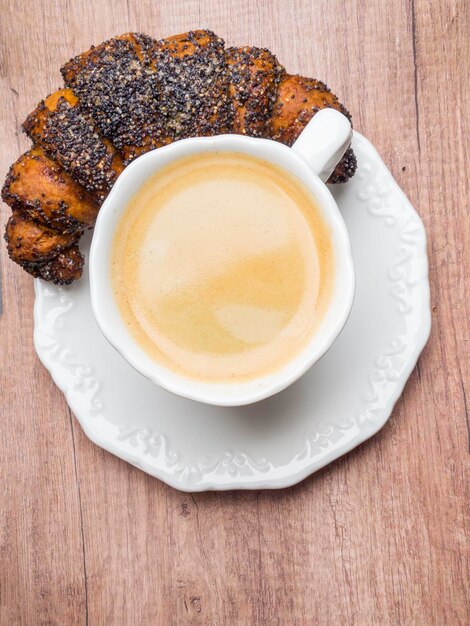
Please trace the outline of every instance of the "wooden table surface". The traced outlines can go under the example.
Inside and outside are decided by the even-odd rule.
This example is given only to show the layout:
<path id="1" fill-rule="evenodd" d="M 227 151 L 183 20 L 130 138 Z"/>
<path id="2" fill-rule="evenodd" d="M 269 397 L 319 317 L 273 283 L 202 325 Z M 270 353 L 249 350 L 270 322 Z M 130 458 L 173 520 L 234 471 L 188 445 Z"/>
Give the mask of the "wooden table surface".
<path id="1" fill-rule="evenodd" d="M 33 280 L 7 259 L 5 247 L 1 246 L 3 305 L 0 332 L 0 624 L 49 625 L 296 625 L 470 625 L 469 514 L 469 321 L 470 279 L 469 161 L 470 3 L 465 1 L 381 0 L 370 1 L 318 0 L 138 0 L 74 0 L 0 0 L 0 104 L 0 177 L 29 144 L 19 125 L 36 103 L 60 84 L 59 66 L 69 57 L 113 35 L 133 29 L 160 37 L 203 26 L 213 29 L 230 44 L 268 46 L 291 72 L 323 78 L 349 107 L 356 128 L 372 140 L 427 227 L 433 312 L 432 335 L 387 425 L 372 440 L 295 487 L 281 491 L 187 494 L 178 492 L 96 447 L 88 440 L 33 350 Z M 2 205 L 2 230 L 9 211 Z"/>

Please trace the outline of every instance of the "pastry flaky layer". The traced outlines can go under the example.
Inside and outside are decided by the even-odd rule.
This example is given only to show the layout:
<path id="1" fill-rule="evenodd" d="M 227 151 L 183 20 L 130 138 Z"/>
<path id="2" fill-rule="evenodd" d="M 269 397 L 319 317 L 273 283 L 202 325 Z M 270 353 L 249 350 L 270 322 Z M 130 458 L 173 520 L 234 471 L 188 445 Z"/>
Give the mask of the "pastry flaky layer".
<path id="1" fill-rule="evenodd" d="M 183 138 L 233 133 L 272 139 L 291 146 L 310 119 L 320 110 L 328 107 L 336 109 L 351 119 L 349 112 L 325 84 L 318 80 L 289 74 L 269 50 L 254 47 L 226 48 L 223 40 L 209 30 L 196 30 L 157 41 L 146 35 L 132 32 L 115 37 L 71 59 L 60 69 L 66 86 L 46 97 L 26 119 L 22 127 L 35 145 L 11 166 L 2 190 L 2 198 L 13 210 L 4 233 L 10 257 L 32 275 L 59 284 L 68 284 L 81 276 L 84 261 L 77 244 L 84 230 L 93 227 L 100 206 L 125 166 L 143 153 Z M 330 177 L 329 183 L 346 182 L 356 171 L 356 159 L 350 147 Z"/>

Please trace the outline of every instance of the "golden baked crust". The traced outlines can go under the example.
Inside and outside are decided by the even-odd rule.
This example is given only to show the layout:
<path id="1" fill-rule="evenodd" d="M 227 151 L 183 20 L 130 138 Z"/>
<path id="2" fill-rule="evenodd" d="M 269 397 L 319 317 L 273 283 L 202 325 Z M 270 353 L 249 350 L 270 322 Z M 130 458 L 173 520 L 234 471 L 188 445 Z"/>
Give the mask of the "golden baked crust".
<path id="1" fill-rule="evenodd" d="M 20 209 L 25 215 L 51 229 L 64 233 L 69 233 L 92 227 L 95 221 L 99 207 L 99 203 L 95 197 L 87 192 L 68 174 L 61 169 L 54 160 L 48 157 L 40 147 L 36 146 L 21 156 L 11 167 L 2 190 L 2 200 L 11 207 Z"/>
<path id="2" fill-rule="evenodd" d="M 233 112 L 229 95 L 229 74 L 227 68 L 224 41 L 209 30 L 197 30 L 160 40 L 153 45 L 149 52 L 151 62 L 156 69 L 160 90 L 159 98 L 160 126 L 158 141 L 159 146 L 188 137 L 216 135 L 231 132 Z"/>
<path id="3" fill-rule="evenodd" d="M 77 242 L 55 256 L 51 259 L 41 263 L 27 263 L 21 264 L 24 269 L 35 278 L 39 278 L 60 285 L 64 285 L 69 284 L 81 277 L 84 264 L 84 258 L 80 251 Z"/>
<path id="4" fill-rule="evenodd" d="M 269 123 L 277 96 L 279 83 L 285 71 L 276 58 L 269 50 L 253 47 L 227 48 L 227 64 L 229 71 L 230 81 L 229 92 L 234 109 L 232 132 L 257 137 L 267 137 L 269 132 Z"/>
<path id="5" fill-rule="evenodd" d="M 127 163 L 140 154 L 159 146 L 158 137 L 160 127 L 159 98 L 160 89 L 157 75 L 148 53 L 150 47 L 156 44 L 155 40 L 139 33 L 128 33 L 109 40 L 73 58 L 61 68 L 65 84 L 79 97 L 81 106 L 92 118 L 101 134 L 109 140 L 121 153 Z"/>
<path id="6" fill-rule="evenodd" d="M 341 160 L 337 165 L 334 170 L 327 182 L 330 184 L 335 184 L 344 183 L 348 181 L 354 174 L 356 170 L 357 166 L 357 160 L 355 154 L 350 146 L 346 151 Z"/>
<path id="7" fill-rule="evenodd" d="M 28 136 L 56 161 L 68 173 L 89 192 L 96 193 L 97 197 L 104 199 L 124 167 L 120 156 L 108 140 L 101 137 L 94 126 L 93 121 L 82 112 L 77 98 L 70 89 L 60 89 L 47 97 L 25 120 L 23 127 Z"/>
<path id="8" fill-rule="evenodd" d="M 7 223 L 5 234 L 9 256 L 13 260 L 20 263 L 28 262 L 35 263 L 50 259 L 68 247 L 78 239 L 76 233 L 60 233 L 35 222 L 29 218 L 23 213 L 17 210 L 13 210 L 12 214 Z"/>
<path id="9" fill-rule="evenodd" d="M 276 100 L 270 122 L 270 129 L 269 134 L 270 138 L 290 146 L 293 144 L 315 113 L 324 108 L 333 108 L 345 115 L 351 120 L 351 116 L 345 107 L 324 83 L 318 80 L 295 75 L 286 74 L 280 81 Z"/>

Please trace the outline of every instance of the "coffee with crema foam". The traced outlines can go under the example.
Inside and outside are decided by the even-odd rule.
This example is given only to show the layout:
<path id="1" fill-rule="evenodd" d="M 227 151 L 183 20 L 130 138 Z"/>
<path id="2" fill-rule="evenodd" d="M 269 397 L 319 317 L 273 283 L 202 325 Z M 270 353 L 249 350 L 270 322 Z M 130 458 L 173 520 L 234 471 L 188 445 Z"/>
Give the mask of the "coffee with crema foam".
<path id="1" fill-rule="evenodd" d="M 311 193 L 301 181 L 278 166 L 243 153 L 219 152 L 197 154 L 174 161 L 147 180 L 130 201 L 120 218 L 114 238 L 111 259 L 112 284 L 121 315 L 135 341 L 158 363 L 184 376 L 206 382 L 243 382 L 275 372 L 303 350 L 312 339 L 325 316 L 333 291 L 335 260 L 330 231 Z"/>

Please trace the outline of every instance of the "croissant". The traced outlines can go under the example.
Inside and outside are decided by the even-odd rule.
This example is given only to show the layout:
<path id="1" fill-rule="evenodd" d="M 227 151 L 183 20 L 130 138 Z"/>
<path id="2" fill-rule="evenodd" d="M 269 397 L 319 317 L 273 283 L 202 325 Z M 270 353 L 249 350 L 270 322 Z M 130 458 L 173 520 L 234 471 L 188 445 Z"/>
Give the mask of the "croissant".
<path id="1" fill-rule="evenodd" d="M 252 47 L 226 48 L 223 40 L 209 30 L 197 30 L 157 41 L 143 34 L 129 33 L 111 39 L 71 59 L 60 69 L 65 86 L 44 99 L 22 124 L 34 146 L 11 166 L 2 190 L 2 199 L 13 209 L 5 233 L 9 256 L 30 274 L 58 284 L 68 284 L 81 276 L 84 262 L 77 243 L 85 229 L 92 228 L 100 207 L 120 173 L 134 159 L 148 151 L 183 138 L 231 133 L 266 138 L 292 145 L 313 115 L 324 107 L 335 108 L 351 119 L 346 109 L 324 83 L 314 79 L 289 74 L 269 50 Z M 357 161 L 350 147 L 331 176 L 329 183 L 345 182 L 354 175 Z"/>

